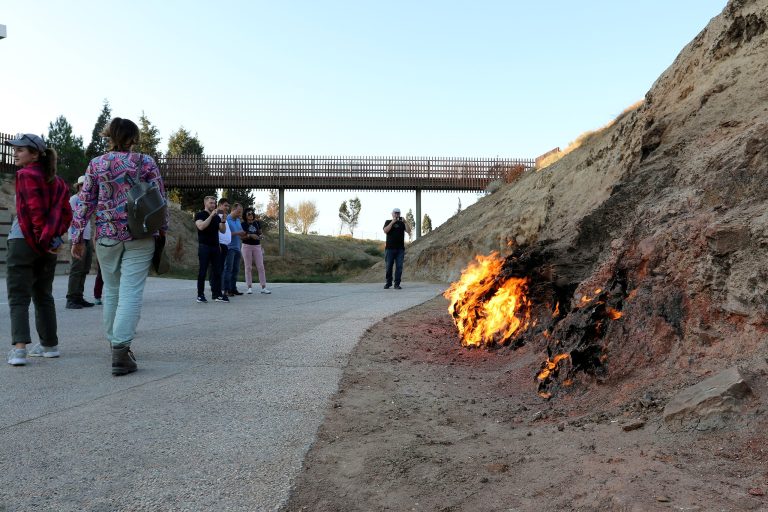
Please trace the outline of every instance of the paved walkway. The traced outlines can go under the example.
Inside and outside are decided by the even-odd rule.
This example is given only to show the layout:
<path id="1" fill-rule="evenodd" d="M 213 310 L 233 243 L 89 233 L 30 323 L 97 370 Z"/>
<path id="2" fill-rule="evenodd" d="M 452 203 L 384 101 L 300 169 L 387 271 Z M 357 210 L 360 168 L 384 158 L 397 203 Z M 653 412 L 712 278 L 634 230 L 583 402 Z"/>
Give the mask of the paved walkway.
<path id="1" fill-rule="evenodd" d="M 117 379 L 110 375 L 110 352 L 101 330 L 101 308 L 65 310 L 66 276 L 55 281 L 62 357 L 58 359 L 31 358 L 27 367 L 10 367 L 3 358 L 0 374 L 0 512 L 18 511 L 211 510 L 272 511 L 280 507 L 322 420 L 331 395 L 335 392 L 348 355 L 366 328 L 382 318 L 435 297 L 442 290 L 435 284 L 405 283 L 402 291 L 381 289 L 381 284 L 274 284 L 272 296 L 258 294 L 233 298 L 230 304 L 195 304 L 195 285 L 192 281 L 152 278 L 148 280 L 143 312 L 134 346 L 140 371 Z M 0 346 L 9 347 L 9 317 L 4 280 L 0 280 Z M 89 276 L 85 290 L 92 290 L 93 276 Z"/>

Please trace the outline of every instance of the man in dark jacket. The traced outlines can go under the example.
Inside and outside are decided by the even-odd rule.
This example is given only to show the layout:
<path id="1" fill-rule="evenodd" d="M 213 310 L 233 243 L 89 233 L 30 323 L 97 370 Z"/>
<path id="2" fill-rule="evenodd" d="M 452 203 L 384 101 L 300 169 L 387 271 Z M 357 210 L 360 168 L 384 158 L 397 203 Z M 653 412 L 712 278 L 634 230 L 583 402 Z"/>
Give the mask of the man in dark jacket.
<path id="1" fill-rule="evenodd" d="M 395 207 L 392 212 L 392 219 L 385 222 L 383 230 L 386 235 L 385 256 L 386 280 L 385 289 L 391 288 L 393 283 L 392 267 L 395 266 L 394 283 L 394 289 L 401 289 L 400 285 L 402 273 L 405 250 L 404 239 L 405 233 L 411 234 L 411 227 L 402 219 L 400 209 Z"/>

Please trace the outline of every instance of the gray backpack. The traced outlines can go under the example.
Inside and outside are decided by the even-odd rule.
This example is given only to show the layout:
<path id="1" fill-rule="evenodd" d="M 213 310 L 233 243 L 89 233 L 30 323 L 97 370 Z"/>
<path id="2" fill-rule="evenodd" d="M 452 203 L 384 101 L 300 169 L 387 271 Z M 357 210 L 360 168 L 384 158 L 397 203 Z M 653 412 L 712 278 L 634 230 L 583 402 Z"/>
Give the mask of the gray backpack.
<path id="1" fill-rule="evenodd" d="M 128 217 L 128 226 L 132 237 L 138 239 L 151 236 L 163 226 L 167 212 L 167 203 L 159 188 L 154 184 L 140 181 L 143 155 L 139 154 L 139 160 L 136 166 L 136 181 L 126 172 L 126 178 L 131 187 L 128 191 L 126 209 Z"/>

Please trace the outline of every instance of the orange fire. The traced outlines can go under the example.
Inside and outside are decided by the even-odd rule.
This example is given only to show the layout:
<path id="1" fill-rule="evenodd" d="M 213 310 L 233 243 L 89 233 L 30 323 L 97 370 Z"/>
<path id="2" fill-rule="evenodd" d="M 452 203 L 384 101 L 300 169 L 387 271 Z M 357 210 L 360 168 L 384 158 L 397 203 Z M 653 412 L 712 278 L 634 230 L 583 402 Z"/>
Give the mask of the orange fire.
<path id="1" fill-rule="evenodd" d="M 463 346 L 489 346 L 499 341 L 507 340 L 517 331 L 527 328 L 530 324 L 530 302 L 526 296 L 528 284 L 528 278 L 509 278 L 500 282 L 498 278 L 504 260 L 496 251 L 487 256 L 478 255 L 475 260 L 463 271 L 461 278 L 450 286 L 443 295 L 450 301 L 448 310 L 457 326 Z"/>
<path id="2" fill-rule="evenodd" d="M 552 360 L 548 358 L 544 364 L 542 369 L 537 376 L 537 380 L 540 382 L 548 378 L 552 372 L 557 368 L 560 361 L 566 359 L 570 358 L 570 355 L 566 353 L 556 355 Z"/>

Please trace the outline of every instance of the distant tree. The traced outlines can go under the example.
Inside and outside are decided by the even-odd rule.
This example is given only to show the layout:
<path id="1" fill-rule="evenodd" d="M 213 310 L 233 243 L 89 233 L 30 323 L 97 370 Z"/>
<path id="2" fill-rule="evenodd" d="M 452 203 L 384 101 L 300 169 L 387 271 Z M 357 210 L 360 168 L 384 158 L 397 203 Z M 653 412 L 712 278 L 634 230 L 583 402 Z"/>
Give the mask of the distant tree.
<path id="1" fill-rule="evenodd" d="M 411 231 L 412 232 L 408 233 L 409 238 L 409 241 L 411 241 L 414 235 L 415 222 L 415 218 L 412 209 L 409 209 L 405 217 L 405 220 L 408 225 L 411 229 Z"/>
<path id="2" fill-rule="evenodd" d="M 56 150 L 58 157 L 57 173 L 66 181 L 71 184 L 76 182 L 77 178 L 84 174 L 88 164 L 88 160 L 85 155 L 85 151 L 82 137 L 76 137 L 73 133 L 72 127 L 63 115 L 49 124 L 48 130 L 47 143 Z"/>
<path id="3" fill-rule="evenodd" d="M 167 157 L 182 157 L 186 156 L 190 157 L 190 164 L 199 160 L 197 157 L 203 156 L 204 152 L 204 148 L 199 139 L 181 126 L 177 131 L 171 134 L 168 141 L 168 146 Z M 203 209 L 203 201 L 205 197 L 210 195 L 215 196 L 217 191 L 213 188 L 191 190 L 187 189 L 174 189 L 169 194 L 173 199 L 178 201 L 183 209 L 193 211 Z M 207 169 L 204 162 L 204 168 L 198 172 L 207 173 Z"/>
<path id="4" fill-rule="evenodd" d="M 462 205 L 460 197 L 458 199 L 458 205 L 457 209 L 455 213 L 456 214 L 460 213 L 462 210 Z"/>
<path id="5" fill-rule="evenodd" d="M 431 218 L 425 213 L 423 217 L 422 224 L 422 235 L 424 235 L 431 232 L 432 231 L 432 227 Z"/>
<path id="6" fill-rule="evenodd" d="M 308 234 L 310 228 L 316 221 L 319 215 L 319 212 L 314 201 L 301 201 L 297 207 L 289 206 L 286 208 L 285 217 L 286 224 L 292 229 L 303 234 Z"/>
<path id="7" fill-rule="evenodd" d="M 269 192 L 269 197 L 265 213 L 267 217 L 277 219 L 279 215 L 279 200 L 278 191 L 272 188 Z"/>
<path id="8" fill-rule="evenodd" d="M 159 131 L 149 120 L 143 111 L 139 119 L 139 142 L 134 149 L 135 151 L 152 156 L 156 161 L 160 159 L 161 153 L 159 147 L 160 140 Z"/>
<path id="9" fill-rule="evenodd" d="M 348 226 L 351 236 L 354 236 L 354 230 L 359 223 L 359 217 L 361 209 L 361 201 L 356 195 L 354 198 L 348 201 L 343 201 L 339 209 L 339 217 L 343 227 L 344 225 Z"/>
<path id="10" fill-rule="evenodd" d="M 86 156 L 88 160 L 107 152 L 108 148 L 108 143 L 107 138 L 102 136 L 101 134 L 110 121 L 112 116 L 109 101 L 105 98 L 102 109 L 93 128 L 91 140 L 85 151 Z"/>
<path id="11" fill-rule="evenodd" d="M 254 207 L 255 199 L 251 190 L 247 189 L 223 189 L 223 197 L 225 197 L 229 200 L 230 204 L 239 203 L 246 209 Z"/>

